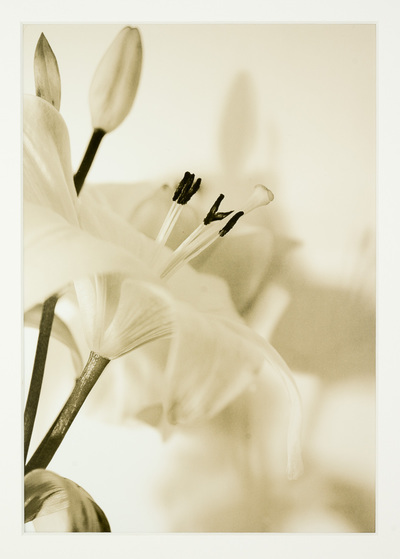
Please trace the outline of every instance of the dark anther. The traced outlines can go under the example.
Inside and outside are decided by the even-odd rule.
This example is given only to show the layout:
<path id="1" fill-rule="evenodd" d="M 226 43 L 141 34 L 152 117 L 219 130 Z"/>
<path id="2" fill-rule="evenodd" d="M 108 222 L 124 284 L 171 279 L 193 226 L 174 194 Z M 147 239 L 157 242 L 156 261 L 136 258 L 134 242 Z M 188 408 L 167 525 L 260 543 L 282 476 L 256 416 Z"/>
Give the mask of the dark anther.
<path id="1" fill-rule="evenodd" d="M 198 178 L 191 187 L 187 190 L 185 198 L 183 202 L 180 203 L 186 204 L 191 198 L 200 188 L 201 184 L 201 178 Z"/>
<path id="2" fill-rule="evenodd" d="M 193 183 L 194 177 L 194 175 L 188 172 L 185 172 L 184 176 L 178 185 L 174 193 L 173 197 L 173 201 L 177 201 L 183 191 L 188 185 Z"/>
<path id="3" fill-rule="evenodd" d="M 226 235 L 234 226 L 240 218 L 244 215 L 244 211 L 239 211 L 233 216 L 219 232 L 219 236 L 222 237 Z"/>
<path id="4" fill-rule="evenodd" d="M 187 171 L 179 184 L 176 189 L 173 196 L 173 201 L 179 204 L 183 205 L 187 203 L 195 193 L 199 190 L 201 184 L 201 180 L 199 177 L 194 183 L 195 175 L 188 172 Z"/>
<path id="5" fill-rule="evenodd" d="M 223 212 L 218 212 L 219 207 L 221 202 L 224 198 L 224 194 L 220 194 L 215 202 L 204 219 L 203 221 L 204 225 L 207 225 L 214 221 L 222 220 L 223 219 L 232 213 L 233 213 L 233 211 Z"/>

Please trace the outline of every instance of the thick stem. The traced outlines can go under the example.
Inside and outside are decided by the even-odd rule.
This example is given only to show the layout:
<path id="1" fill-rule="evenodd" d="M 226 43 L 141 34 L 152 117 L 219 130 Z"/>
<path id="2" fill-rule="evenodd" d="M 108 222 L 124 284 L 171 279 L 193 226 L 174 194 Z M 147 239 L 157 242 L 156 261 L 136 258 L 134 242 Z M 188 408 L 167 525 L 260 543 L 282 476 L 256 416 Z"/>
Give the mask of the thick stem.
<path id="1" fill-rule="evenodd" d="M 110 360 L 101 356 L 94 352 L 90 352 L 89 358 L 81 375 L 77 380 L 70 396 L 56 419 L 28 463 L 25 469 L 25 474 L 37 468 L 46 468 L 57 450 L 91 390 L 97 381 L 106 366 Z"/>
<path id="2" fill-rule="evenodd" d="M 55 308 L 58 298 L 57 294 L 46 300 L 43 305 L 42 314 L 39 328 L 39 332 L 32 374 L 24 415 L 24 460 L 26 460 L 38 406 L 43 379 L 46 359 L 54 316 Z"/>
<path id="3" fill-rule="evenodd" d="M 74 182 L 77 194 L 79 195 L 80 192 L 93 161 L 101 141 L 106 133 L 103 129 L 95 129 L 94 130 L 79 168 L 74 177 Z"/>

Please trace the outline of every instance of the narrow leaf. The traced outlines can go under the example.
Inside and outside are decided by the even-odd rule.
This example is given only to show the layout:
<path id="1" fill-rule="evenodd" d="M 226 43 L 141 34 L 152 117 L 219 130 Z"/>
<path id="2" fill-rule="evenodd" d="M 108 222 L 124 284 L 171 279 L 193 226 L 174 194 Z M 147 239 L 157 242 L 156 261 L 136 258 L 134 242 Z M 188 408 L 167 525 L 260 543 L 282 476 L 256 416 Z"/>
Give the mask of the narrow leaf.
<path id="1" fill-rule="evenodd" d="M 103 511 L 86 491 L 72 481 L 47 470 L 37 469 L 32 471 L 25 476 L 25 522 L 30 522 L 40 517 L 62 511 L 67 510 L 68 523 L 65 527 L 65 532 L 111 532 L 110 527 L 107 519 Z"/>
<path id="2" fill-rule="evenodd" d="M 61 86 L 60 75 L 57 60 L 44 34 L 42 32 L 37 44 L 34 57 L 34 75 L 35 79 L 36 95 L 44 99 L 53 105 L 58 110 L 60 109 L 61 91 Z"/>

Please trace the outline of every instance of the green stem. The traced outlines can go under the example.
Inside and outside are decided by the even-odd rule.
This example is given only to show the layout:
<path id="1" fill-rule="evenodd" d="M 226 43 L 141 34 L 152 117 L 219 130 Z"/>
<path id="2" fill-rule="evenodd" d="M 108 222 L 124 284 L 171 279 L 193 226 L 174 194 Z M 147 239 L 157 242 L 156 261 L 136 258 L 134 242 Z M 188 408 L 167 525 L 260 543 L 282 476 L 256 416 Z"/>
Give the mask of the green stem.
<path id="1" fill-rule="evenodd" d="M 93 161 L 101 141 L 106 133 L 103 129 L 95 129 L 94 130 L 79 168 L 74 177 L 74 182 L 77 194 L 79 195 L 80 192 Z"/>
<path id="2" fill-rule="evenodd" d="M 26 466 L 25 470 L 25 474 L 37 468 L 46 468 L 50 462 L 65 436 L 91 390 L 110 360 L 101 356 L 94 352 L 91 352 L 81 376 L 78 378 L 70 396 L 56 419 Z"/>
<path id="3" fill-rule="evenodd" d="M 24 460 L 26 460 L 38 406 L 43 379 L 46 359 L 57 300 L 59 296 L 55 295 L 46 300 L 43 305 L 42 314 L 39 328 L 39 332 L 34 362 L 31 380 L 28 393 L 24 415 Z"/>

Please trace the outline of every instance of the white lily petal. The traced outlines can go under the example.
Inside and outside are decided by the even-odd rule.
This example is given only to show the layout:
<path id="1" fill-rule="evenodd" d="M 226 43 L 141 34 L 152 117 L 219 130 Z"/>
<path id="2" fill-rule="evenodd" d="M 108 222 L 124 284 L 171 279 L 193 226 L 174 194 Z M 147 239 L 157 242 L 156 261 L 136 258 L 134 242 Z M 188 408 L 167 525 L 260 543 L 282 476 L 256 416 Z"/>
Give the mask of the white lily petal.
<path id="1" fill-rule="evenodd" d="M 107 275 L 98 275 L 88 278 L 84 278 L 75 282 L 75 287 L 89 347 L 97 353 L 110 359 L 114 359 L 142 345 L 154 340 L 171 336 L 173 332 L 174 321 L 172 300 L 166 291 L 155 285 L 134 280 L 130 277 L 114 273 Z"/>
<path id="2" fill-rule="evenodd" d="M 74 337 L 68 325 L 55 313 L 52 326 L 52 336 L 70 349 L 75 371 L 77 377 L 81 373 L 84 365 L 83 359 Z M 24 315 L 24 325 L 29 327 L 39 328 L 42 315 L 42 305 L 38 305 L 28 310 Z"/>
<path id="3" fill-rule="evenodd" d="M 192 423 L 205 418 L 210 418 L 220 411 L 248 386 L 262 362 L 261 351 L 241 336 L 230 325 L 232 321 L 208 314 L 197 312 L 188 305 L 180 304 L 177 311 L 177 332 L 173 342 L 167 370 L 165 405 L 169 420 L 173 423 Z"/>
<path id="4" fill-rule="evenodd" d="M 154 425 L 161 420 L 164 383 L 165 376 L 164 371 L 170 343 L 170 340 L 158 340 L 134 350 L 110 362 L 106 371 L 96 384 L 88 398 L 85 409 L 86 412 L 103 420 L 130 425 L 137 419 Z"/>
<path id="5" fill-rule="evenodd" d="M 24 200 L 51 208 L 72 223 L 77 224 L 76 207 L 76 193 L 73 181 L 68 130 L 64 121 L 60 114 L 50 103 L 38 97 L 26 95 L 24 99 L 24 117 L 23 138 L 24 152 L 23 156 L 24 178 Z"/>
<path id="6" fill-rule="evenodd" d="M 181 306 L 178 315 L 178 331 L 174 339 L 167 371 L 165 408 L 169 419 L 172 423 L 193 423 L 201 419 L 212 417 L 224 408 L 246 389 L 264 362 L 264 370 L 280 376 L 288 393 L 290 404 L 290 412 L 287 442 L 288 462 L 287 471 L 289 479 L 295 479 L 301 475 L 303 468 L 301 453 L 301 403 L 296 384 L 286 363 L 270 344 L 239 321 L 196 313 L 186 307 Z"/>
<path id="7" fill-rule="evenodd" d="M 97 200 L 92 200 L 89 206 L 86 201 L 78 200 L 78 212 L 80 227 L 100 239 L 111 242 L 123 248 L 128 251 L 142 262 L 142 265 L 148 266 L 152 258 L 152 255 L 156 248 L 154 243 L 150 241 L 147 237 L 132 227 L 122 218 L 112 210 Z"/>
<path id="8" fill-rule="evenodd" d="M 35 305 L 41 303 L 49 296 L 59 292 L 68 284 L 76 279 L 97 273 L 124 272 L 131 272 L 139 279 L 153 279 L 144 264 L 127 251 L 116 245 L 96 238 L 88 233 L 77 228 L 48 208 L 26 202 L 24 206 L 24 275 L 25 281 L 24 304 L 26 310 Z"/>
<path id="9" fill-rule="evenodd" d="M 230 322 L 228 326 L 233 330 L 256 349 L 262 352 L 265 363 L 263 371 L 277 374 L 283 382 L 289 398 L 290 406 L 290 411 L 287 441 L 287 451 L 288 455 L 287 474 L 289 479 L 296 479 L 303 473 L 303 464 L 301 452 L 301 440 L 302 414 L 301 401 L 298 389 L 296 383 L 290 370 L 286 363 L 280 355 L 266 340 L 238 322 Z"/>
<path id="10" fill-rule="evenodd" d="M 95 183 L 86 182 L 79 196 L 82 203 L 90 207 L 93 201 L 100 202 L 103 206 L 107 207 L 116 213 L 128 222 L 131 215 L 142 202 L 148 198 L 158 188 L 153 184 L 148 182 L 138 183 Z M 160 212 L 163 216 L 159 218 L 161 220 L 165 214 L 161 208 Z M 139 230 L 134 223 L 132 224 Z"/>
<path id="11" fill-rule="evenodd" d="M 243 313 L 253 300 L 266 278 L 273 256 L 273 236 L 266 228 L 242 225 L 223 238 L 219 240 L 192 262 L 193 267 L 200 272 L 216 275 L 224 279 L 229 286 L 232 299 L 239 312 Z"/>

